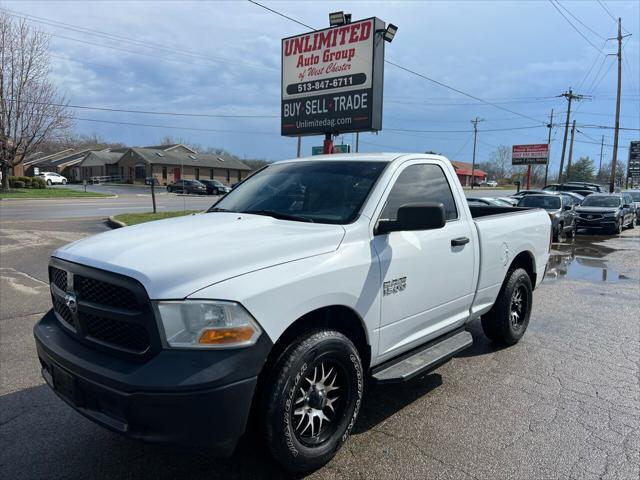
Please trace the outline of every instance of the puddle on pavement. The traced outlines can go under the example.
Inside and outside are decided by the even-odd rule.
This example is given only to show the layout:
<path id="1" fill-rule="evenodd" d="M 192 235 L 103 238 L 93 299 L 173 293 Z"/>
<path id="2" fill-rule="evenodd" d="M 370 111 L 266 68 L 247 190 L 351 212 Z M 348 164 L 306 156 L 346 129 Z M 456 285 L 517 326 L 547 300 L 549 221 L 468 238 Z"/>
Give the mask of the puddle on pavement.
<path id="1" fill-rule="evenodd" d="M 616 249 L 577 238 L 576 242 L 553 244 L 545 278 L 550 279 L 583 280 L 598 283 L 605 282 L 616 283 L 630 278 L 610 268 L 604 258 Z"/>

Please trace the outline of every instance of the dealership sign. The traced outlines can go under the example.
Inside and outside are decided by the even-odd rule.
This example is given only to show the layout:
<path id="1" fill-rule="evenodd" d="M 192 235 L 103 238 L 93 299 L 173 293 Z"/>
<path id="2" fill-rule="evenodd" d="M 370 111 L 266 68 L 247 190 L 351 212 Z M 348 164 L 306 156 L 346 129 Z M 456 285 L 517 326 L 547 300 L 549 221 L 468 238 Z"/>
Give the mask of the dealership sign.
<path id="1" fill-rule="evenodd" d="M 640 177 L 640 141 L 631 141 L 629 147 L 628 170 L 628 177 Z"/>
<path id="2" fill-rule="evenodd" d="M 286 136 L 315 135 L 329 133 L 335 134 L 359 131 L 376 131 L 382 128 L 382 102 L 384 51 L 384 39 L 378 32 L 385 28 L 384 22 L 376 17 L 288 38 L 282 39 L 282 77 L 281 134 Z"/>
<path id="3" fill-rule="evenodd" d="M 549 148 L 548 144 L 529 144 L 527 145 L 513 145 L 512 150 L 512 165 L 536 165 L 547 164 L 548 160 Z"/>

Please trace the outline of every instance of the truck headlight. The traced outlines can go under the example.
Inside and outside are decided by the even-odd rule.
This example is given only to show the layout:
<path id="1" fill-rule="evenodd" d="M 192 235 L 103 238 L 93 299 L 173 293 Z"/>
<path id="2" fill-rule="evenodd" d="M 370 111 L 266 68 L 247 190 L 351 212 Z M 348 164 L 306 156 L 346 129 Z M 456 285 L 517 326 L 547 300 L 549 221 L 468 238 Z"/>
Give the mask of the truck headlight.
<path id="1" fill-rule="evenodd" d="M 255 319 L 239 303 L 226 301 L 186 300 L 184 301 L 160 301 L 155 303 L 155 307 L 163 328 L 166 341 L 170 347 L 185 348 L 231 348 L 251 346 L 256 343 L 262 331 Z"/>
<path id="2" fill-rule="evenodd" d="M 607 212 L 609 213 L 604 213 L 603 216 L 604 217 L 608 218 L 612 218 L 616 216 L 616 213 L 614 212 Z"/>

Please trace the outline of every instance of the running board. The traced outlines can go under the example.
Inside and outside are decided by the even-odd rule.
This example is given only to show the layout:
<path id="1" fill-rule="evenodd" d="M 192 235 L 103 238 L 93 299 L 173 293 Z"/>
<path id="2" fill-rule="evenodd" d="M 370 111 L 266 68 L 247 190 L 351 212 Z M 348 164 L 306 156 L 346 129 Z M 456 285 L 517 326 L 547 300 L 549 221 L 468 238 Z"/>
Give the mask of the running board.
<path id="1" fill-rule="evenodd" d="M 372 376 L 374 380 L 380 383 L 387 383 L 404 382 L 418 375 L 432 370 L 445 363 L 458 353 L 473 345 L 473 339 L 471 335 L 468 331 L 463 330 L 442 339 L 437 339 L 419 348 L 390 361 L 374 369 Z"/>

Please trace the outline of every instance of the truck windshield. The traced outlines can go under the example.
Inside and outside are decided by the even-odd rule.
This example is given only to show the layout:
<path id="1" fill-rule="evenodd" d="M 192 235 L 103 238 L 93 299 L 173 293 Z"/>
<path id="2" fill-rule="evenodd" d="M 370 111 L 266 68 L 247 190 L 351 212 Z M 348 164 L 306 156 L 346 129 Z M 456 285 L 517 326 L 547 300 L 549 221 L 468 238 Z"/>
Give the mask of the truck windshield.
<path id="1" fill-rule="evenodd" d="M 253 175 L 229 193 L 210 210 L 261 214 L 283 219 L 323 223 L 342 224 L 351 223 L 356 217 L 368 194 L 387 164 L 386 162 L 354 161 L 303 161 L 271 165 Z"/>
<path id="2" fill-rule="evenodd" d="M 591 195 L 586 197 L 581 206 L 600 207 L 608 207 L 612 208 L 620 206 L 620 197 L 614 196 L 597 196 Z"/>
<path id="3" fill-rule="evenodd" d="M 518 204 L 519 207 L 534 207 L 541 208 L 549 210 L 556 210 L 560 208 L 560 197 L 553 195 L 527 195 L 520 200 Z"/>

